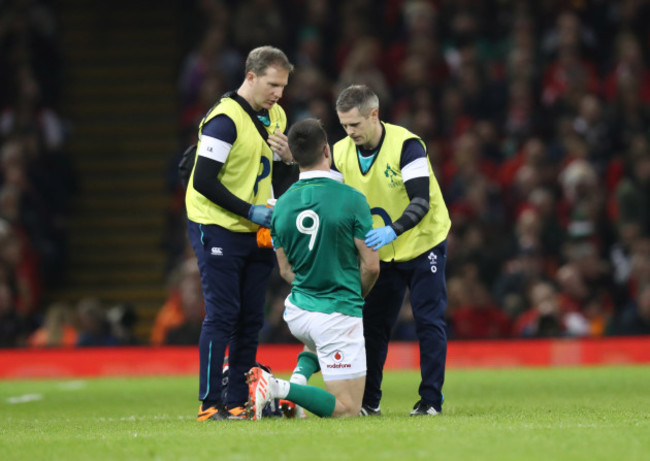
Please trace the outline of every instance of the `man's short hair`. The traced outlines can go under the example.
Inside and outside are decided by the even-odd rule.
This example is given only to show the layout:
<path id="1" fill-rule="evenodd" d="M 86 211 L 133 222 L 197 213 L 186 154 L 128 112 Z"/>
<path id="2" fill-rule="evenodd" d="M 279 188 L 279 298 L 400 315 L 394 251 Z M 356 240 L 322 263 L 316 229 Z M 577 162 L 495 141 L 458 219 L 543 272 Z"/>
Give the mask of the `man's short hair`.
<path id="1" fill-rule="evenodd" d="M 295 123 L 288 132 L 288 139 L 289 147 L 294 158 L 301 168 L 306 168 L 314 166 L 318 164 L 322 158 L 324 145 L 327 143 L 327 135 L 320 121 L 313 118 L 308 118 Z"/>
<path id="2" fill-rule="evenodd" d="M 355 108 L 359 109 L 359 113 L 367 117 L 371 110 L 379 108 L 379 101 L 378 97 L 370 88 L 365 85 L 351 85 L 342 91 L 338 97 L 336 103 L 336 111 L 342 113 L 347 112 Z"/>
<path id="3" fill-rule="evenodd" d="M 290 62 L 284 52 L 277 48 L 270 46 L 261 46 L 250 51 L 246 60 L 245 67 L 245 73 L 252 72 L 259 76 L 265 75 L 268 68 L 274 66 L 287 70 L 288 72 L 292 72 L 294 67 Z"/>

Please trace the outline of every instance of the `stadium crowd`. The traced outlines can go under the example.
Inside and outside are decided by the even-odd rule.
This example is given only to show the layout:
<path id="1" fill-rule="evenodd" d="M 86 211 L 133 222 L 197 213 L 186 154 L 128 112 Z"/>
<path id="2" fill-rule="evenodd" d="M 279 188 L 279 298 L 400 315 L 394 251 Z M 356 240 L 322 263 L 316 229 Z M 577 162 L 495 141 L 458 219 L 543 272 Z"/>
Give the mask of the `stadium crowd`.
<path id="1" fill-rule="evenodd" d="M 9 0 L 0 4 L 0 347 L 27 346 L 31 347 L 128 345 L 138 342 L 131 331 L 137 314 L 128 302 L 105 307 L 100 299 L 87 298 L 70 302 L 58 301 L 46 306 L 44 291 L 61 283 L 65 278 L 68 252 L 68 220 L 73 214 L 73 196 L 79 191 L 74 165 L 66 150 L 66 143 L 73 130 L 70 123 L 59 114 L 63 100 L 64 54 L 61 44 L 60 26 L 53 2 L 34 0 Z"/>
<path id="2" fill-rule="evenodd" d="M 244 57 L 254 46 L 269 44 L 282 48 L 296 67 L 281 102 L 291 123 L 311 116 L 321 119 L 332 143 L 344 137 L 333 107 L 339 91 L 352 83 L 365 83 L 380 96 L 382 120 L 402 125 L 422 137 L 452 218 L 447 267 L 449 338 L 458 339 L 650 334 L 650 29 L 650 0 L 542 0 L 350 0 L 342 3 L 323 0 L 198 0 L 183 3 L 184 54 L 178 70 L 179 152 L 170 162 L 168 177 L 169 192 L 175 199 L 167 232 L 169 295 L 152 328 L 152 344 L 196 344 L 203 312 L 198 275 L 186 237 L 183 193 L 176 169 L 182 150 L 195 141 L 198 122 L 222 94 L 240 85 Z M 66 124 L 57 113 L 61 100 L 62 61 L 56 19 L 45 0 L 0 1 L 0 336 L 3 347 L 19 344 L 50 345 L 37 330 L 28 337 L 24 333 L 40 326 L 54 329 L 59 344 L 132 344 L 136 341 L 128 330 L 136 314 L 128 304 L 117 306 L 104 315 L 96 300 L 80 300 L 78 306 L 54 305 L 45 316 L 34 316 L 44 286 L 56 282 L 66 258 L 66 223 L 76 179 L 65 152 Z M 290 289 L 275 272 L 269 288 L 263 342 L 294 341 L 282 319 L 283 301 Z M 406 300 L 393 338 L 413 341 L 416 334 Z M 87 320 L 71 323 L 71 314 Z"/>
<path id="3" fill-rule="evenodd" d="M 238 86 L 245 54 L 252 47 L 267 43 L 284 49 L 296 67 L 282 101 L 291 123 L 310 116 L 322 119 L 332 143 L 344 136 L 332 107 L 338 92 L 351 83 L 367 83 L 380 97 L 382 119 L 410 128 L 426 142 L 429 156 L 452 216 L 448 266 L 448 336 L 458 339 L 573 336 L 580 337 L 650 333 L 650 164 L 648 103 L 650 99 L 650 34 L 645 26 L 650 16 L 650 1 L 541 1 L 405 0 L 329 2 L 324 0 L 286 1 L 247 0 L 243 2 L 197 1 L 197 13 L 190 27 L 202 32 L 186 55 L 179 70 L 180 126 L 182 145 L 196 137 L 196 124 L 222 93 Z M 269 288 L 263 342 L 292 341 L 281 315 L 288 288 L 277 278 Z M 416 339 L 407 300 L 393 335 L 397 339 Z M 190 256 L 182 250 L 182 203 L 179 199 L 176 251 L 171 254 L 180 268 Z M 182 190 L 171 182 L 173 191 L 182 197 Z"/>
<path id="4" fill-rule="evenodd" d="M 42 323 L 42 300 L 43 290 L 59 281 L 66 263 L 66 221 L 70 214 L 70 199 L 76 188 L 74 171 L 65 151 L 65 142 L 69 129 L 58 113 L 62 88 L 62 57 L 56 16 L 47 3 L 30 0 L 0 1 L 0 347 L 25 344 L 28 335 Z"/>

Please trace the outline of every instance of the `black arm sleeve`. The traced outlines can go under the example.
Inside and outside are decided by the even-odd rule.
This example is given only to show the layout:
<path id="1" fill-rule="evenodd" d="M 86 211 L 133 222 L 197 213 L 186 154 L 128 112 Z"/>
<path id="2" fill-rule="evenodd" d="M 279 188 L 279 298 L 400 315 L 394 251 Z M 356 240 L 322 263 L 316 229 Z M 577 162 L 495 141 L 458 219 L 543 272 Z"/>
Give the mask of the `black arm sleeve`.
<path id="1" fill-rule="evenodd" d="M 247 218 L 251 204 L 244 201 L 233 194 L 217 179 L 223 163 L 208 158 L 203 156 L 197 156 L 196 165 L 194 171 L 193 186 L 195 190 L 203 195 L 214 203 L 225 209 L 243 217 Z"/>
<path id="2" fill-rule="evenodd" d="M 292 184 L 298 180 L 299 170 L 297 164 L 286 164 L 281 161 L 274 161 L 273 165 L 272 184 L 275 198 L 279 198 Z"/>
<path id="3" fill-rule="evenodd" d="M 404 183 L 410 202 L 402 214 L 391 226 L 398 236 L 417 225 L 423 218 L 429 210 L 430 206 L 429 201 L 429 177 L 419 177 L 408 180 Z"/>

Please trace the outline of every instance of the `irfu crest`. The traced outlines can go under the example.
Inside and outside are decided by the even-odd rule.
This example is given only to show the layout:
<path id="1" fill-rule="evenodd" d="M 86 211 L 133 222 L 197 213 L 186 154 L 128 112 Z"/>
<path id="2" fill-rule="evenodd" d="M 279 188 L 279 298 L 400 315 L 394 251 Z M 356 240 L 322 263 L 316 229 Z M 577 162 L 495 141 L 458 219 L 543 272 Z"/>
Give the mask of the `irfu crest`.
<path id="1" fill-rule="evenodd" d="M 384 174 L 390 181 L 390 187 L 396 187 L 398 184 L 398 175 L 396 171 L 391 168 L 390 164 L 387 163 L 386 168 L 384 172 Z"/>

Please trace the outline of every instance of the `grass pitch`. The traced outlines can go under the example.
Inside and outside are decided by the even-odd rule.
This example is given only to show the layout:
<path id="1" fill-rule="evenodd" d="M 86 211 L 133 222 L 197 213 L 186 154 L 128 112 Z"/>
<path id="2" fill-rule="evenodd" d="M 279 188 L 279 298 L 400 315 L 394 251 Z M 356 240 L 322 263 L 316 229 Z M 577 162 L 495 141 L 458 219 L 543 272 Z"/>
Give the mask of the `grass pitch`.
<path id="1" fill-rule="evenodd" d="M 195 460 L 199 459 L 258 460 L 409 460 L 413 459 L 442 460 L 647 460 L 650 456 L 650 367 L 587 367 L 581 368 L 494 370 L 450 370 L 444 387 L 446 399 L 443 416 L 412 418 L 406 416 L 417 399 L 418 374 L 414 372 L 392 372 L 385 375 L 381 417 L 342 420 L 320 419 L 311 414 L 306 420 L 267 419 L 258 421 L 195 422 L 197 385 L 196 377 L 19 381 L 0 381 L 0 460 Z M 323 385 L 317 377 L 312 383 Z"/>

